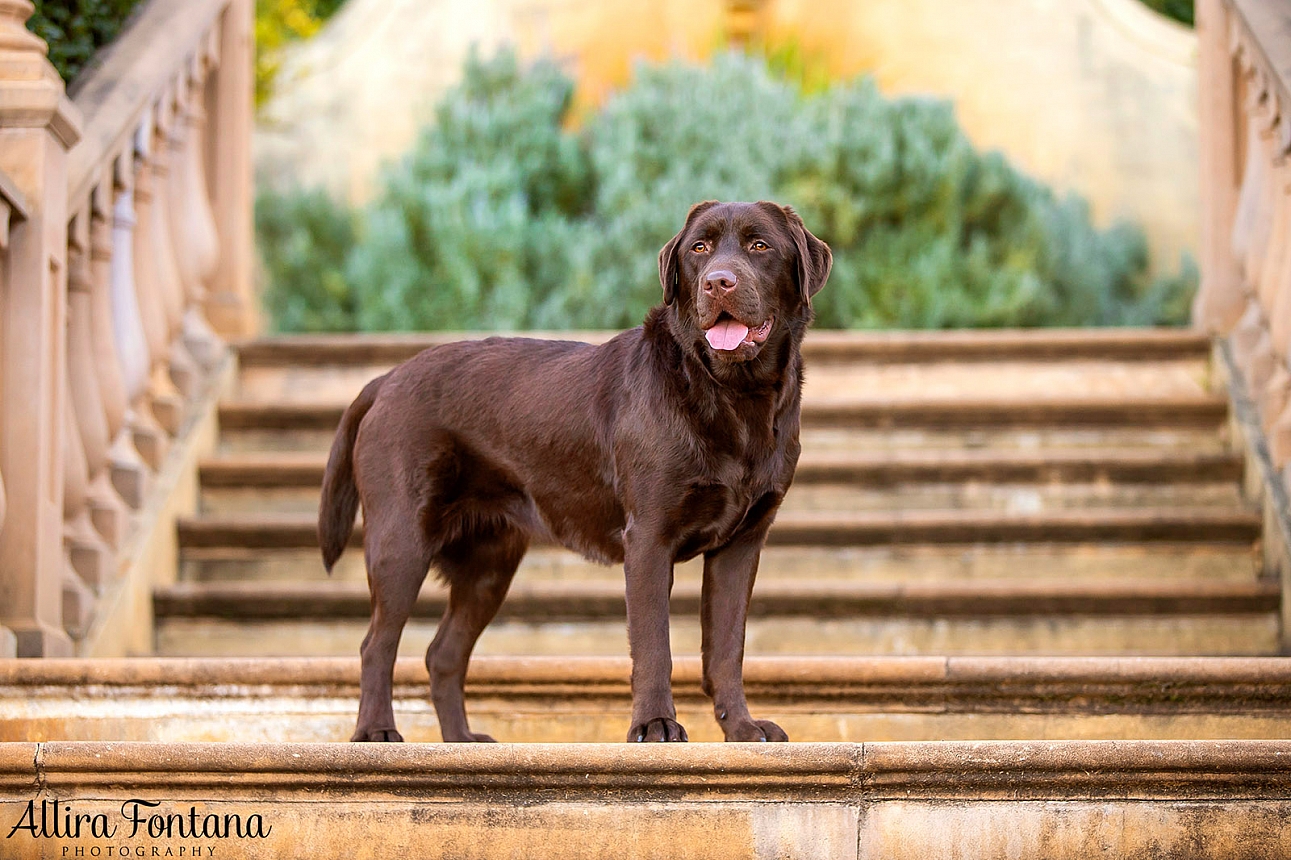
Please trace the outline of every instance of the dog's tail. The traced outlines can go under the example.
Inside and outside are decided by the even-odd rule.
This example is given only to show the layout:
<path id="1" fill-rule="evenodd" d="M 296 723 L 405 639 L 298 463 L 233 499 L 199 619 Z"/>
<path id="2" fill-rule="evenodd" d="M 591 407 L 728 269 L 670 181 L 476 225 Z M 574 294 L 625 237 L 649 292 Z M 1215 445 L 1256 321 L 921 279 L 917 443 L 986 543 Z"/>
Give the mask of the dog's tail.
<path id="1" fill-rule="evenodd" d="M 318 537 L 325 567 L 329 575 L 334 565 L 345 549 L 353 529 L 359 505 L 359 498 L 353 470 L 353 451 L 360 424 L 374 402 L 385 375 L 368 383 L 343 414 L 331 448 L 323 479 L 319 506 Z"/>

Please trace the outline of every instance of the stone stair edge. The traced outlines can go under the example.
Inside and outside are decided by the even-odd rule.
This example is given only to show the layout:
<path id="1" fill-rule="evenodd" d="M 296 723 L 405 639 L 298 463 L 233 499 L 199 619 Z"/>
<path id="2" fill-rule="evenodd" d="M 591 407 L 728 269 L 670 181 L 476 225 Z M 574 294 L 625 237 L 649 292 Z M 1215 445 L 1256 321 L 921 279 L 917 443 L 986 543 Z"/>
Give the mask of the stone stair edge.
<path id="1" fill-rule="evenodd" d="M 1083 509 L 1076 511 L 1051 511 L 1039 514 L 1016 514 L 1002 511 L 914 510 L 893 512 L 799 513 L 781 515 L 772 527 L 767 544 L 775 546 L 818 544 L 830 546 L 856 546 L 886 543 L 974 543 L 1008 541 L 1118 541 L 1165 540 L 1242 542 L 1257 539 L 1262 522 L 1259 514 L 1250 511 L 1204 508 Z M 317 517 L 313 513 L 206 515 L 178 520 L 179 548 L 241 547 L 265 549 L 305 549 L 317 546 Z M 350 546 L 362 545 L 362 523 L 351 534 Z"/>
<path id="2" fill-rule="evenodd" d="M 1086 427 L 1107 426 L 1217 426 L 1229 412 L 1228 398 L 1218 394 L 1143 398 L 1103 397 L 1056 398 L 1043 400 L 992 399 L 860 400 L 848 402 L 811 400 L 809 393 L 802 406 L 803 426 L 865 429 L 925 426 L 952 427 L 1055 425 Z M 231 399 L 221 403 L 218 410 L 222 430 L 334 430 L 346 403 L 289 403 Z"/>
<path id="3" fill-rule="evenodd" d="M 1271 740 L 1079 741 L 929 741 L 779 744 L 357 744 L 335 743 L 283 744 L 48 741 L 0 743 L 0 790 L 27 792 L 35 783 L 50 791 L 147 785 L 155 791 L 169 784 L 219 795 L 269 787 L 326 793 L 429 791 L 461 797 L 479 792 L 501 802 L 513 791 L 534 801 L 550 790 L 566 803 L 619 791 L 646 791 L 655 797 L 700 792 L 707 798 L 730 796 L 803 801 L 827 796 L 858 800 L 889 796 L 964 797 L 997 794 L 1011 799 L 1131 792 L 1137 797 L 1284 797 L 1291 785 L 1291 741 Z"/>
<path id="4" fill-rule="evenodd" d="M 1230 657 L 1074 656 L 811 656 L 752 656 L 744 662 L 744 678 L 750 689 L 821 688 L 836 691 L 853 688 L 969 685 L 988 695 L 998 685 L 1042 688 L 1145 684 L 1153 695 L 1171 695 L 1187 688 L 1260 688 L 1291 703 L 1291 656 Z M 132 657 L 126 658 L 0 659 L 0 689 L 8 688 L 8 695 L 38 695 L 40 690 L 158 688 L 166 695 L 187 687 L 207 687 L 212 696 L 240 696 L 267 687 L 325 688 L 357 693 L 360 665 L 358 657 L 215 658 L 205 657 Z M 594 656 L 480 656 L 473 658 L 466 687 L 474 693 L 543 688 L 630 692 L 631 661 L 626 657 Z M 396 685 L 423 687 L 429 675 L 421 658 L 401 657 L 396 662 L 393 678 Z M 673 684 L 698 690 L 703 669 L 699 657 L 679 656 L 673 659 Z"/>
<path id="5" fill-rule="evenodd" d="M 973 478 L 1001 480 L 1076 480 L 1100 477 L 1121 481 L 1192 480 L 1240 480 L 1244 460 L 1238 452 L 1224 452 L 1124 449 L 1076 449 L 1030 450 L 946 450 L 922 452 L 804 452 L 794 478 L 799 482 L 863 481 L 878 482 L 952 481 Z M 314 487 L 320 485 L 327 457 L 322 451 L 303 454 L 236 453 L 209 457 L 199 463 L 201 485 L 210 488 L 277 488 Z"/>
<path id="6" fill-rule="evenodd" d="M 1108 358 L 1125 360 L 1194 358 L 1203 359 L 1210 356 L 1211 342 L 1207 334 L 1190 329 L 1149 328 L 1055 329 L 991 329 L 948 331 L 893 330 L 879 331 L 811 330 L 803 343 L 806 359 L 835 359 L 908 361 L 1020 359 L 1050 359 Z M 601 343 L 618 333 L 611 331 L 577 331 L 372 333 L 319 335 L 281 335 L 244 340 L 234 345 L 243 366 L 358 364 L 363 363 L 392 363 L 403 360 L 428 347 L 461 340 L 474 340 L 495 336 L 570 340 Z"/>
<path id="7" fill-rule="evenodd" d="M 1083 615 L 1224 614 L 1279 611 L 1281 588 L 1275 581 L 1228 582 L 1136 580 L 1091 583 L 1075 581 L 976 580 L 972 583 L 766 582 L 754 589 L 750 618 L 804 616 L 820 618 L 897 615 L 905 617 L 1023 617 L 1052 614 Z M 295 581 L 181 582 L 153 590 L 154 613 L 160 622 L 174 618 L 220 618 L 253 621 L 282 621 L 305 618 L 362 619 L 370 615 L 369 592 L 364 583 Z M 540 621 L 605 620 L 625 616 L 625 599 L 621 584 L 595 581 L 517 582 L 499 611 L 498 618 Z M 701 586 L 683 581 L 674 587 L 670 603 L 673 614 L 692 615 L 700 612 Z M 447 606 L 447 591 L 433 584 L 422 591 L 413 610 L 413 618 L 439 617 Z"/>

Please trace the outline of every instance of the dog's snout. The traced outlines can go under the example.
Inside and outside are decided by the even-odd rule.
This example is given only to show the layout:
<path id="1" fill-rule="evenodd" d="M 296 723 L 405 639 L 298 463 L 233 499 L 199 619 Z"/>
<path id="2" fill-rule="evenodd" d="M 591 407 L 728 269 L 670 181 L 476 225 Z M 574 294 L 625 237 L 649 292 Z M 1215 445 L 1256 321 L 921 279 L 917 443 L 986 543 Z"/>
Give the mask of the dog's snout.
<path id="1" fill-rule="evenodd" d="M 728 293 L 735 289 L 738 279 L 734 272 L 726 269 L 711 271 L 704 279 L 704 290 L 711 295 L 716 295 Z"/>

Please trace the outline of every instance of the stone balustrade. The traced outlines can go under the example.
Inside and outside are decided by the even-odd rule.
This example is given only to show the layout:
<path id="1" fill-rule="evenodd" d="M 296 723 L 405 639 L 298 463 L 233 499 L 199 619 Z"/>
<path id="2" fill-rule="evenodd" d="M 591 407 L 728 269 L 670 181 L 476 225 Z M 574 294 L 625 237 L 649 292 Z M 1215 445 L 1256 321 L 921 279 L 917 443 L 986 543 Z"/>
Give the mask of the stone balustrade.
<path id="1" fill-rule="evenodd" d="M 1200 129 L 1203 208 L 1202 284 L 1192 310 L 1195 324 L 1228 338 L 1235 366 L 1259 412 L 1273 464 L 1286 482 L 1291 459 L 1291 160 L 1291 9 L 1278 0 L 1200 0 L 1197 6 L 1200 76 Z"/>
<path id="2" fill-rule="evenodd" d="M 87 651 L 85 639 L 96 625 L 148 623 L 147 603 L 137 597 L 154 578 L 174 577 L 176 558 L 153 545 L 167 525 L 159 514 L 170 506 L 196 426 L 213 412 L 214 395 L 229 359 L 223 338 L 245 335 L 256 326 L 250 284 L 252 243 L 250 162 L 252 11 L 251 0 L 150 0 L 133 23 L 68 92 L 45 57 L 47 46 L 23 26 L 34 9 L 28 0 L 0 0 L 0 174 L 0 236 L 0 414 L 0 583 L 0 623 L 10 630 L 18 656 L 55 656 Z M 145 583 L 121 584 L 125 572 L 142 564 Z"/>

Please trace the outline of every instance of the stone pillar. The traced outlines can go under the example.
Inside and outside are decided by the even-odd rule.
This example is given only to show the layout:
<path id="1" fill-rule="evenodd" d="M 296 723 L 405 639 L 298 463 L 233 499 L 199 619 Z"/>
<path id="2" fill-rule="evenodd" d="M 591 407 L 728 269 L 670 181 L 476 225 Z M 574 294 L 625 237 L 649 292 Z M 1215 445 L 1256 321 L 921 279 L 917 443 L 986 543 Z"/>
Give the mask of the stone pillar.
<path id="1" fill-rule="evenodd" d="M 63 626 L 63 428 L 66 393 L 66 317 L 68 197 L 67 152 L 80 136 L 80 114 L 66 96 L 63 83 L 45 57 L 46 45 L 23 26 L 35 7 L 27 0 L 0 0 L 0 166 L 26 198 L 30 216 L 10 236 L 8 275 L 0 301 L 0 471 L 4 476 L 7 500 L 5 527 L 0 534 L 0 622 L 14 632 L 18 656 L 69 656 L 74 648 Z"/>
<path id="2" fill-rule="evenodd" d="M 231 0 L 221 22 L 217 69 L 208 77 L 206 155 L 213 213 L 219 237 L 220 256 L 207 299 L 206 317 L 218 335 L 226 339 L 248 336 L 259 329 L 259 310 L 252 280 L 254 251 L 251 140 L 253 112 L 254 0 Z"/>

